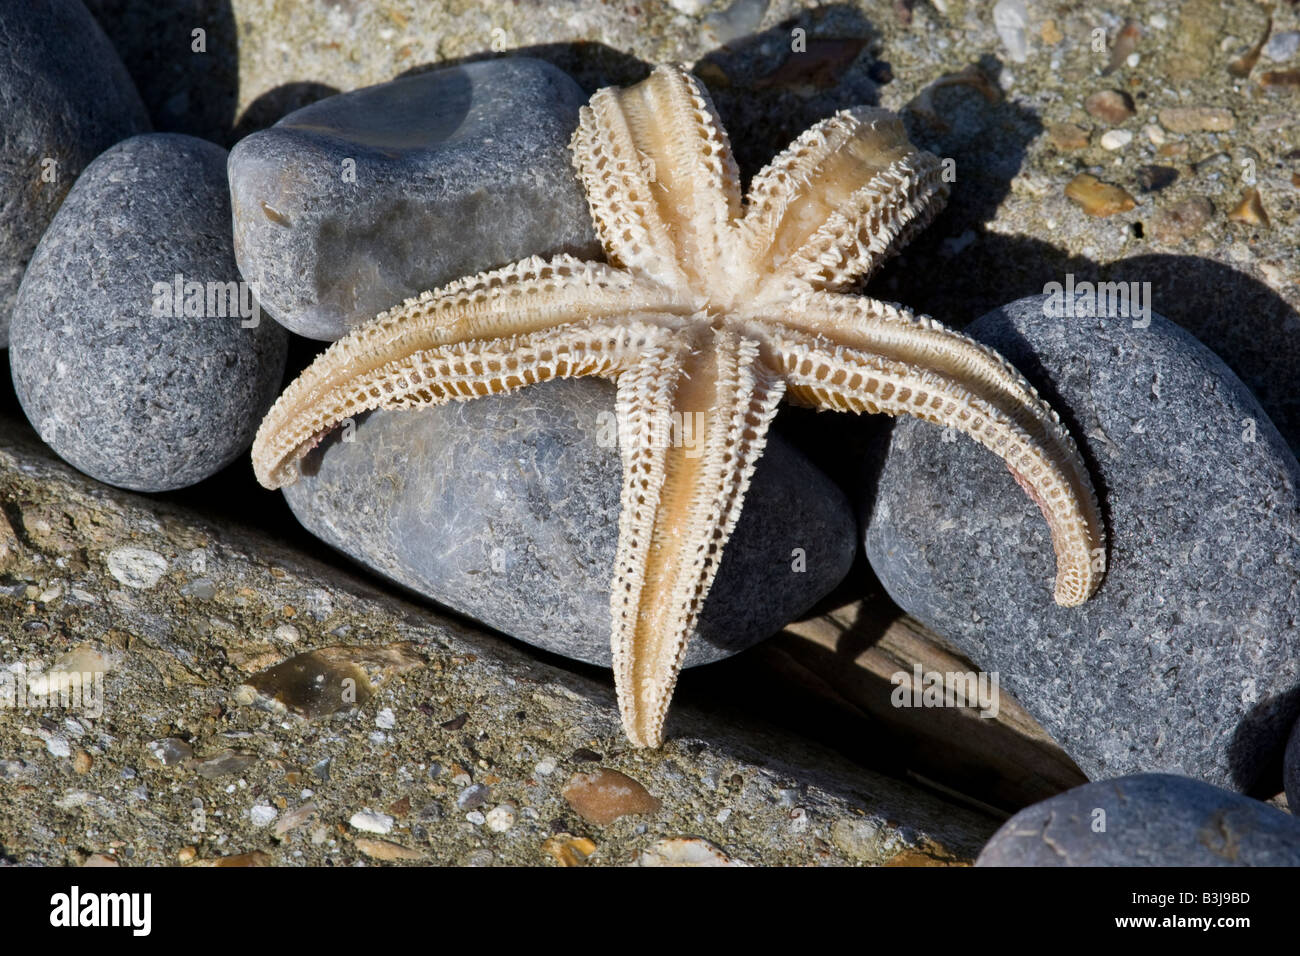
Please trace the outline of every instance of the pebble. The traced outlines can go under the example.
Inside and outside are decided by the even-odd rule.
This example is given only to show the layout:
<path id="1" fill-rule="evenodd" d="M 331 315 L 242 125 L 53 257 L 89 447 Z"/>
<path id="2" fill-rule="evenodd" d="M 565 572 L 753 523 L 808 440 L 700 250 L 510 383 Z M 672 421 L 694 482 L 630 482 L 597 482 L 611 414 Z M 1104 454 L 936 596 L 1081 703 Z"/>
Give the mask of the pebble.
<path id="1" fill-rule="evenodd" d="M 278 810 L 274 807 L 267 804 L 257 804 L 250 809 L 249 813 L 250 821 L 253 826 L 261 828 L 271 825 L 276 819 L 278 815 Z"/>
<path id="2" fill-rule="evenodd" d="M 39 3 L 0 3 L 0 112 L 6 129 L 0 140 L 0 274 L 0 349 L 7 346 L 10 317 L 23 273 L 41 237 L 74 182 L 94 157 L 120 140 L 151 128 L 145 108 L 115 49 L 80 0 L 49 0 Z"/>
<path id="3" fill-rule="evenodd" d="M 485 818 L 489 831 L 500 833 L 508 830 L 515 824 L 516 816 L 514 809 L 505 805 L 501 805 L 488 812 Z"/>
<path id="4" fill-rule="evenodd" d="M 609 579 L 615 556 L 622 470 L 618 449 L 599 437 L 613 432 L 614 386 L 600 380 L 575 379 L 532 386 L 515 394 L 418 410 L 378 411 L 357 421 L 350 441 L 329 437 L 306 459 L 303 479 L 285 489 L 285 497 L 300 522 L 314 534 L 375 571 L 416 592 L 530 644 L 603 667 L 610 665 Z M 813 605 L 847 574 L 854 555 L 854 517 L 843 492 L 777 435 L 772 436 L 754 475 L 743 510 L 685 660 L 688 666 L 721 659 L 770 635 Z"/>
<path id="5" fill-rule="evenodd" d="M 1270 222 L 1262 202 L 1259 190 L 1255 188 L 1249 188 L 1244 191 L 1241 199 L 1227 214 L 1229 220 L 1246 224 L 1267 226 Z"/>
<path id="6" fill-rule="evenodd" d="M 1065 195 L 1089 216 L 1103 218 L 1133 209 L 1137 205 L 1132 196 L 1122 188 L 1102 181 L 1090 174 L 1080 173 L 1065 186 Z"/>
<path id="7" fill-rule="evenodd" d="M 749 865 L 734 859 L 709 841 L 696 837 L 676 837 L 659 840 L 641 853 L 634 864 L 639 867 L 741 867 Z"/>
<path id="8" fill-rule="evenodd" d="M 1068 123 L 1050 125 L 1047 130 L 1050 141 L 1057 149 L 1078 149 L 1085 148 L 1089 142 L 1089 132 L 1078 124 Z"/>
<path id="9" fill-rule="evenodd" d="M 1121 149 L 1129 144 L 1133 138 L 1132 132 L 1127 130 L 1109 130 L 1100 137 L 1100 145 L 1104 148 L 1112 151 Z"/>
<path id="10" fill-rule="evenodd" d="M 998 350 L 1049 396 L 1082 446 L 1102 496 L 1109 529 L 1107 572 L 1098 594 L 1078 608 L 1059 608 L 1051 599 L 1054 562 L 1046 524 L 997 458 L 970 440 L 944 441 L 941 429 L 912 419 L 898 420 L 880 476 L 865 535 L 868 560 L 893 599 L 999 679 L 1093 779 L 1142 770 L 1176 771 L 1244 791 L 1252 789 L 1276 762 L 1295 714 L 1287 700 L 1300 684 L 1293 620 L 1300 618 L 1300 592 L 1293 586 L 1294 568 L 1300 565 L 1300 466 L 1258 403 L 1221 360 L 1179 327 L 1153 313 L 1146 328 L 1133 328 L 1134 319 L 1048 318 L 1041 297 L 1030 297 L 986 315 L 964 331 Z"/>
<path id="11" fill-rule="evenodd" d="M 1142 192 L 1152 192 L 1159 191 L 1173 184 L 1178 179 L 1178 171 L 1173 167 L 1157 165 L 1141 165 L 1135 171 L 1135 178 Z"/>
<path id="12" fill-rule="evenodd" d="M 217 293 L 239 278 L 230 239 L 230 206 L 225 174 L 225 151 L 211 143 L 174 133 L 136 136 L 105 151 L 84 170 L 43 236 L 23 279 L 12 317 L 10 357 L 16 391 L 24 411 L 46 444 L 73 466 L 102 482 L 137 491 L 161 491 L 185 487 L 212 475 L 247 450 L 257 426 L 278 391 L 285 366 L 288 335 L 273 322 L 218 316 L 229 301 Z M 204 314 L 174 315 L 177 304 Z M 194 294 L 177 303 L 177 287 Z"/>
<path id="13" fill-rule="evenodd" d="M 395 727 L 396 720 L 394 712 L 391 708 L 383 708 L 376 716 L 376 724 L 379 728 L 387 730 Z"/>
<path id="14" fill-rule="evenodd" d="M 463 810 L 473 809 L 484 805 L 490 800 L 490 789 L 484 784 L 473 784 L 461 792 L 457 798 L 457 807 Z"/>
<path id="15" fill-rule="evenodd" d="M 151 741 L 145 746 L 151 757 L 164 766 L 175 766 L 191 759 L 194 754 L 192 746 L 181 738 L 169 737 Z"/>
<path id="16" fill-rule="evenodd" d="M 594 772 L 573 774 L 563 792 L 564 798 L 583 820 L 594 825 L 605 826 L 626 815 L 653 814 L 660 809 L 661 801 L 649 793 L 639 782 L 620 772 L 605 767 Z"/>
<path id="17" fill-rule="evenodd" d="M 1203 195 L 1187 199 L 1156 212 L 1151 218 L 1149 223 L 1152 236 L 1161 242 L 1172 243 L 1185 239 L 1189 239 L 1201 234 L 1205 226 L 1214 216 L 1214 205 Z"/>
<path id="18" fill-rule="evenodd" d="M 326 98 L 285 116 L 273 127 L 240 140 L 230 155 L 230 172 L 236 254 L 243 276 L 257 284 L 265 308 L 288 329 L 311 338 L 332 339 L 404 299 L 460 278 L 535 254 L 545 256 L 565 252 L 590 257 L 599 253 L 584 194 L 574 174 L 568 142 L 587 97 L 572 79 L 548 62 L 511 56 L 433 71 Z"/>
<path id="19" fill-rule="evenodd" d="M 164 556 L 153 550 L 127 546 L 112 549 L 108 554 L 106 560 L 107 568 L 114 579 L 125 586 L 134 589 L 148 589 L 154 587 L 167 571 L 168 563 Z"/>
<path id="20" fill-rule="evenodd" d="M 1300 47 L 1300 31 L 1293 30 L 1273 34 L 1262 50 L 1263 56 L 1275 62 L 1285 62 L 1295 56 Z"/>
<path id="21" fill-rule="evenodd" d="M 394 818 L 386 814 L 369 810 L 355 812 L 349 822 L 354 829 L 364 832 L 385 835 L 391 832 L 394 822 Z"/>
<path id="22" fill-rule="evenodd" d="M 1110 125 L 1119 125 L 1134 115 L 1135 111 L 1133 100 L 1127 93 L 1115 90 L 1104 90 L 1089 95 L 1084 102 L 1084 108 L 1091 115 Z"/>
<path id="23" fill-rule="evenodd" d="M 550 856 L 562 867 L 575 867 L 585 865 L 587 860 L 596 850 L 598 846 L 588 837 L 578 837 L 566 832 L 562 832 L 549 837 L 542 845 L 543 852 Z"/>
<path id="24" fill-rule="evenodd" d="M 362 837 L 354 841 L 357 848 L 368 857 L 384 861 L 414 861 L 423 859 L 423 855 L 418 851 L 388 841 Z"/>
<path id="25" fill-rule="evenodd" d="M 483 825 L 486 819 L 484 814 L 477 810 L 466 813 L 466 820 L 473 825 L 478 826 Z"/>
<path id="26" fill-rule="evenodd" d="M 1029 17 L 1024 0 L 1000 0 L 993 6 L 992 15 L 996 31 L 1006 49 L 1012 62 L 1025 63 L 1028 57 L 1027 33 Z"/>
<path id="27" fill-rule="evenodd" d="M 257 764 L 257 757 L 252 754 L 238 752 L 231 750 L 225 750 L 212 756 L 198 761 L 192 764 L 192 770 L 201 777 L 210 778 L 239 773 Z"/>
<path id="28" fill-rule="evenodd" d="M 1205 131 L 1225 131 L 1233 129 L 1235 125 L 1235 118 L 1231 110 L 1217 107 L 1197 106 L 1199 107 L 1172 107 L 1159 110 L 1158 117 L 1160 123 L 1167 131 L 1175 133 L 1191 133 Z"/>
<path id="29" fill-rule="evenodd" d="M 535 771 L 538 775 L 547 776 L 554 772 L 557 766 L 554 760 L 548 759 L 541 760 L 535 767 Z"/>
<path id="30" fill-rule="evenodd" d="M 997 831 L 977 858 L 976 866 L 1030 866 L 1034 867 L 1113 866 L 1205 867 L 1236 866 L 1300 866 L 1300 823 L 1284 812 L 1258 801 L 1187 777 L 1160 773 L 1141 773 L 1083 785 L 1018 812 Z"/>

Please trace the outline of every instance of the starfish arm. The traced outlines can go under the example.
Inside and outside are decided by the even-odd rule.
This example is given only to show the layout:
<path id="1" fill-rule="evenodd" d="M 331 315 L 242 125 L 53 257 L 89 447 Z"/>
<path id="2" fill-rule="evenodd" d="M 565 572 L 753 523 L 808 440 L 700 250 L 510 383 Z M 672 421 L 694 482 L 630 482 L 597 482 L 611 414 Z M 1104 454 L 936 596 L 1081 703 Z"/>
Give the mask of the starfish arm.
<path id="1" fill-rule="evenodd" d="M 753 179 L 740 229 L 743 245 L 759 275 L 766 275 L 760 294 L 772 295 L 799 289 L 839 290 L 868 275 L 938 214 L 949 192 L 937 156 L 913 147 L 899 118 L 886 110 L 861 107 L 840 112 L 808 129 Z"/>
<path id="2" fill-rule="evenodd" d="M 779 329 L 772 322 L 765 340 L 765 360 L 784 375 L 791 401 L 829 410 L 908 415 L 962 431 L 1002 458 L 1017 482 L 1040 508 L 1048 524 L 1057 560 L 1055 600 L 1063 606 L 1077 606 L 1093 594 L 1100 582 L 1102 562 L 1096 560 L 1106 543 L 1096 497 L 1087 470 L 1073 441 L 1056 414 L 1013 369 L 1005 378 L 1002 364 L 990 358 L 989 351 L 952 332 L 940 343 L 921 337 L 909 345 L 880 350 L 837 344 L 836 339 Z"/>
<path id="3" fill-rule="evenodd" d="M 618 546 L 611 600 L 613 667 L 621 711 L 627 736 L 637 746 L 657 746 L 688 642 L 734 526 L 783 390 L 781 380 L 760 364 L 758 343 L 729 332 L 709 332 L 710 340 L 696 350 L 666 347 L 649 351 L 618 379 L 617 407 L 624 475 Z M 669 421 L 677 430 L 677 440 L 667 441 Z"/>
<path id="4" fill-rule="evenodd" d="M 739 176 L 730 146 L 708 93 L 697 80 L 678 67 L 660 66 L 643 82 L 627 89 L 608 88 L 598 91 L 584 108 L 571 145 L 576 167 L 586 191 L 593 220 L 610 261 L 646 275 L 664 284 L 701 290 L 718 276 L 735 269 L 737 249 L 734 225 L 741 212 Z"/>
<path id="5" fill-rule="evenodd" d="M 330 346 L 287 388 L 264 418 L 253 444 L 252 459 L 259 482 L 272 489 L 297 480 L 299 459 L 331 428 L 354 415 L 378 407 L 406 407 L 505 392 L 535 381 L 586 374 L 611 375 L 633 353 L 636 343 L 676 320 L 672 314 L 681 307 L 671 293 L 645 280 L 605 266 L 565 257 L 549 261 L 530 259 L 428 292 L 380 315 Z M 623 316 L 633 317 L 619 328 Z"/>

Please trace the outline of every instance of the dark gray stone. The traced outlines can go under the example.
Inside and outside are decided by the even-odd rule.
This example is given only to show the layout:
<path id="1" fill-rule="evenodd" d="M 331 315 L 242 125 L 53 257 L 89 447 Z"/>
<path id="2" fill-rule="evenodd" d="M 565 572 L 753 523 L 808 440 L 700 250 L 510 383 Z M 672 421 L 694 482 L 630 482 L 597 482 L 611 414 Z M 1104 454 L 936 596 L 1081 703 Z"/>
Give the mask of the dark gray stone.
<path id="1" fill-rule="evenodd" d="M 523 641 L 569 657 L 609 665 L 609 591 L 615 553 L 622 472 L 617 448 L 600 436 L 613 436 L 614 386 L 598 380 L 584 379 L 536 385 L 512 395 L 413 411 L 376 412 L 358 421 L 352 441 L 338 429 L 305 461 L 304 478 L 284 491 L 291 508 L 310 532 L 388 578 Z M 722 658 L 772 634 L 816 602 L 845 577 L 855 552 L 856 525 L 844 494 L 795 450 L 773 435 L 761 460 L 687 657 L 688 666 Z M 796 571 L 795 548 L 804 548 L 806 571 Z"/>
<path id="2" fill-rule="evenodd" d="M 1088 783 L 1018 812 L 995 833 L 977 859 L 976 866 L 1080 867 L 1085 866 L 1300 866 L 1300 823 L 1290 815 L 1259 801 L 1180 775 L 1147 773 Z"/>
<path id="3" fill-rule="evenodd" d="M 132 138 L 106 151 L 85 170 L 44 235 L 21 285 L 13 318 L 10 358 L 16 390 L 23 409 L 45 442 L 73 466 L 103 482 L 142 492 L 182 488 L 215 473 L 247 449 L 280 384 L 286 359 L 288 333 L 253 309 L 249 318 L 218 313 L 231 305 L 202 289 L 201 316 L 173 315 L 173 294 L 177 274 L 187 283 L 237 283 L 238 275 L 231 247 L 225 149 L 182 134 L 150 134 Z M 256 306 L 246 291 L 243 305 Z"/>
<path id="4" fill-rule="evenodd" d="M 1289 808 L 1294 813 L 1300 812 L 1300 720 L 1293 729 L 1285 752 L 1284 763 L 1284 786 Z"/>
<path id="5" fill-rule="evenodd" d="M 1101 498 L 1109 535 L 1108 572 L 1098 594 L 1078 609 L 1058 608 L 1051 597 L 1055 564 L 1047 529 L 1037 507 L 1019 490 L 1001 461 L 964 437 L 945 442 L 942 429 L 909 419 L 894 426 L 864 531 L 868 557 L 888 592 L 901 606 L 953 641 L 1011 690 L 1093 779 L 1142 770 L 1177 772 L 1244 791 L 1275 786 L 1281 748 L 1296 714 L 1300 667 L 1300 591 L 1295 580 L 1300 561 L 1300 466 L 1256 401 L 1221 361 L 1186 332 L 1154 314 L 1148 328 L 1134 328 L 1129 319 L 1047 318 L 1037 296 L 985 315 L 966 330 L 1006 355 L 1061 414 L 1082 447 Z"/>
<path id="6" fill-rule="evenodd" d="M 80 173 L 101 152 L 121 139 L 150 129 L 148 117 L 136 89 L 108 39 L 79 0 L 26 0 L 0 4 L 0 116 L 4 130 L 0 140 L 0 347 L 7 345 L 10 317 L 20 281 L 39 239 Z"/>
<path id="7" fill-rule="evenodd" d="M 235 252 L 244 277 L 257 283 L 266 309 L 291 330 L 312 338 L 331 339 L 418 292 L 534 254 L 600 255 L 586 202 L 573 170 L 568 143 L 586 96 L 573 80 L 549 63 L 521 57 L 478 62 L 423 74 L 327 98 L 288 115 L 270 129 L 244 138 L 231 152 L 229 169 L 235 221 Z"/>

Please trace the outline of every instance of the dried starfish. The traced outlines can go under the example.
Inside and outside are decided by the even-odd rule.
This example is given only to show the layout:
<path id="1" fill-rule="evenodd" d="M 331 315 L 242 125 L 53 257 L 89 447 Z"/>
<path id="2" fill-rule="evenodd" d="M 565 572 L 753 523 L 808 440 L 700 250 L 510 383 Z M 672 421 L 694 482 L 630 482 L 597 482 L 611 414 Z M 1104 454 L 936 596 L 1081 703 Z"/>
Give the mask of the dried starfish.
<path id="1" fill-rule="evenodd" d="M 1103 531 L 1087 470 L 1060 419 L 1006 360 L 992 350 L 898 306 L 840 291 L 869 273 L 931 219 L 948 193 L 935 156 L 913 149 L 897 116 L 868 107 L 843 111 L 809 129 L 754 179 L 744 205 L 731 148 L 705 89 L 681 69 L 661 66 L 636 87 L 601 89 L 583 109 L 571 148 L 609 264 L 536 257 L 452 283 L 387 311 L 332 345 L 282 395 L 261 425 L 252 453 L 258 479 L 270 489 L 296 481 L 301 457 L 335 425 L 370 408 L 410 408 L 507 392 L 550 379 L 593 374 L 615 380 L 624 478 L 611 604 L 614 675 L 626 733 L 637 746 L 657 746 L 682 661 L 782 396 L 821 409 L 914 416 L 963 431 L 1002 457 L 1048 521 L 1057 558 L 1056 601 L 1066 606 L 1084 602 L 1099 584 Z M 666 422 L 704 412 L 702 446 L 664 440 Z"/>

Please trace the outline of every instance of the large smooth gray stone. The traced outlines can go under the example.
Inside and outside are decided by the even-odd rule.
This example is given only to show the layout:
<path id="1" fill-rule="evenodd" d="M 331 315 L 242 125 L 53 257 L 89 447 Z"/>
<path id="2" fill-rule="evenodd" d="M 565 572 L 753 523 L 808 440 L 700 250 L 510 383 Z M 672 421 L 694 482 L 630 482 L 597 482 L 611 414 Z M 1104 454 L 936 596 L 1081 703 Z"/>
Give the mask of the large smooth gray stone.
<path id="1" fill-rule="evenodd" d="M 147 113 L 131 80 L 108 39 L 79 0 L 24 0 L 0 4 L 0 159 L 0 348 L 8 344 L 8 329 L 18 287 L 36 244 L 80 173 L 100 152 L 122 139 L 150 129 Z"/>
<path id="2" fill-rule="evenodd" d="M 1300 466 L 1256 401 L 1221 361 L 1185 331 L 1156 315 L 1144 330 L 1125 319 L 1046 318 L 1039 298 L 1031 296 L 984 316 L 965 330 L 1005 354 L 1063 416 L 1084 451 L 1102 500 L 1109 533 L 1108 572 L 1097 595 L 1077 609 L 1060 608 L 1051 601 L 1054 561 L 1046 524 L 997 457 L 963 437 L 947 443 L 940 428 L 908 419 L 895 425 L 864 531 L 868 557 L 888 592 L 901 606 L 959 645 L 979 666 L 1000 672 L 1001 680 L 1093 779 L 1142 770 L 1177 772 L 1241 790 L 1272 786 L 1283 744 L 1296 715 L 1300 649 L 1295 623 L 1300 617 Z"/>
<path id="3" fill-rule="evenodd" d="M 609 665 L 609 591 L 615 553 L 622 471 L 617 447 L 601 443 L 602 423 L 612 420 L 615 389 L 607 382 L 583 379 L 533 386 L 514 394 L 413 411 L 376 412 L 358 421 L 352 442 L 338 429 L 305 461 L 304 478 L 284 491 L 292 510 L 309 531 L 386 577 L 525 642 L 575 659 Z M 774 633 L 830 591 L 847 574 L 856 549 L 856 525 L 844 494 L 795 450 L 774 435 L 760 463 L 686 659 L 688 666 L 722 658 Z M 796 570 L 795 548 L 805 549 L 806 571 Z"/>
<path id="4" fill-rule="evenodd" d="M 586 96 L 571 78 L 546 62 L 521 57 L 470 63 L 330 97 L 287 115 L 272 128 L 245 138 L 231 151 L 230 168 L 237 260 L 246 279 L 257 282 L 264 305 L 281 323 L 301 335 L 331 340 L 418 292 L 531 255 L 600 255 L 585 198 L 574 174 L 568 143 Z M 344 175 L 354 167 L 354 182 Z"/>
<path id="5" fill-rule="evenodd" d="M 1086 784 L 1020 811 L 1000 828 L 977 858 L 976 866 L 1080 867 L 1085 866 L 1300 866 L 1300 823 L 1284 812 L 1253 799 L 1186 777 L 1154 773 L 1133 775 Z"/>
<path id="6" fill-rule="evenodd" d="M 103 482 L 138 491 L 159 491 L 188 486 L 216 472 L 245 451 L 280 385 L 285 366 L 288 334 L 261 315 L 256 327 L 244 328 L 240 314 L 219 318 L 215 296 L 211 316 L 155 315 L 155 283 L 196 282 L 232 283 L 238 280 L 229 231 L 229 202 L 225 174 L 226 150 L 204 141 L 178 134 L 150 134 L 131 138 L 106 151 L 87 168 L 59 210 L 36 251 L 19 291 L 13 318 L 10 358 L 18 399 L 43 440 L 71 465 Z M 203 310 L 209 308 L 204 285 Z"/>

